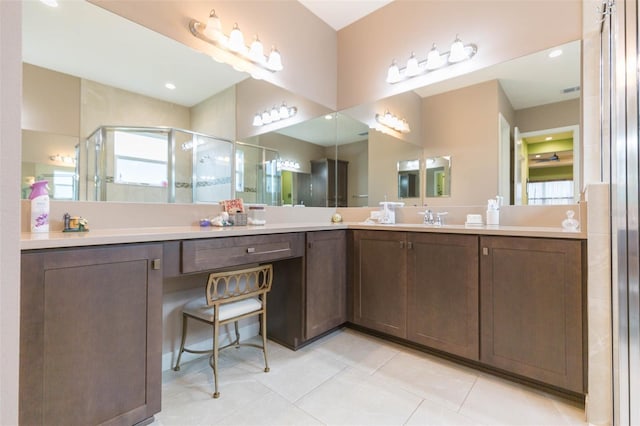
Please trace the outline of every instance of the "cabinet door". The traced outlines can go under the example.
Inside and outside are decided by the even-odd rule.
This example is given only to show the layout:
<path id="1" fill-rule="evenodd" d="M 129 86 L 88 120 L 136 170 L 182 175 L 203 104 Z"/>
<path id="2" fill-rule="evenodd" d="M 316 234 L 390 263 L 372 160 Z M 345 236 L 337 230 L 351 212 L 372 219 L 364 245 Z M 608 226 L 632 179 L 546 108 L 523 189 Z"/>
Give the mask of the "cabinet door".
<path id="1" fill-rule="evenodd" d="M 502 369 L 549 384 L 584 394 L 584 367 L 583 322 L 585 281 L 583 271 L 584 242 L 571 240 L 501 237 L 481 237 L 481 361 Z"/>
<path id="2" fill-rule="evenodd" d="M 406 319 L 407 290 L 406 285 L 406 234 L 402 232 L 384 231 L 354 231 L 354 258 L 353 319 L 356 324 L 402 338 L 407 338 Z"/>
<path id="3" fill-rule="evenodd" d="M 162 300 L 162 273 L 159 262 L 162 257 L 162 245 L 141 245 L 38 251 L 22 255 L 21 312 L 20 423 L 32 425 L 46 424 L 83 425 L 103 424 L 128 425 L 138 423 L 160 411 L 161 380 Z"/>
<path id="4" fill-rule="evenodd" d="M 342 230 L 331 231 L 307 232 L 306 268 L 306 314 L 305 339 L 311 339 L 346 322 L 346 231 Z"/>
<path id="5" fill-rule="evenodd" d="M 478 237 L 469 235 L 410 233 L 408 239 L 408 336 L 409 340 L 440 350 L 474 360 L 479 360 L 479 323 L 478 300 L 479 287 L 478 256 Z"/>

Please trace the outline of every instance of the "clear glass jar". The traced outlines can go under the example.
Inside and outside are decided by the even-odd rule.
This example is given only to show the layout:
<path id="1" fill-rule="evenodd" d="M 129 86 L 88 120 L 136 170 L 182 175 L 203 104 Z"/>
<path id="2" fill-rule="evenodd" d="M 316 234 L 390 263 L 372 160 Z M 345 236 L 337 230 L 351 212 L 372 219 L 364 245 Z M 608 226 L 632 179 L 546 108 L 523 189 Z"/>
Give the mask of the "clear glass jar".
<path id="1" fill-rule="evenodd" d="M 248 213 L 248 217 L 247 221 L 248 225 L 266 225 L 266 212 L 265 205 L 252 205 L 247 207 Z"/>

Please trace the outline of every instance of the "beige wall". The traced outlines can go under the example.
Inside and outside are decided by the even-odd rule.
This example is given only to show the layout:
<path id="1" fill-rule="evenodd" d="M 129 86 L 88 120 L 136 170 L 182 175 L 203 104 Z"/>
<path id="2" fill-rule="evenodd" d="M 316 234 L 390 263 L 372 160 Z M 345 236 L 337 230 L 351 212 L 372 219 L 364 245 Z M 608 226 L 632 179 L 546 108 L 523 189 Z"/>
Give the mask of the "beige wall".
<path id="1" fill-rule="evenodd" d="M 425 157 L 451 156 L 452 167 L 451 176 L 451 198 L 426 198 L 427 205 L 484 205 L 488 199 L 496 196 L 498 188 L 498 100 L 499 86 L 497 79 L 423 99 L 423 113 L 422 122 L 424 138 Z"/>
<path id="2" fill-rule="evenodd" d="M 284 70 L 276 73 L 267 73 L 263 75 L 264 80 L 291 91 L 332 109 L 336 110 L 337 74 L 337 35 L 334 30 L 314 15 L 297 1 L 265 1 L 253 0 L 216 2 L 214 6 L 210 1 L 188 1 L 170 0 L 153 2 L 153 8 L 147 0 L 114 1 L 110 0 L 91 0 L 91 2 L 194 48 L 205 52 L 215 48 L 210 45 L 192 36 L 188 29 L 188 24 L 191 19 L 206 20 L 213 5 L 221 20 L 224 34 L 229 34 L 235 21 L 246 34 L 257 34 L 266 46 L 276 45 L 282 56 Z"/>
<path id="3" fill-rule="evenodd" d="M 582 34 L 582 0 L 569 0 L 550 2 L 535 0 L 505 1 L 500 0 L 486 1 L 461 0 L 455 1 L 426 1 L 396 0 L 338 32 L 338 108 L 343 109 L 383 98 L 457 75 L 469 72 L 581 38 Z M 433 72 L 393 86 L 385 82 L 387 69 L 394 58 L 400 63 L 405 62 L 413 50 L 422 60 L 434 42 L 443 51 L 447 51 L 457 32 L 466 43 L 474 42 L 478 47 L 478 53 L 473 60 L 450 68 L 445 72 Z M 540 31 L 541 28 L 552 28 L 552 31 Z"/>
<path id="4" fill-rule="evenodd" d="M 580 125 L 581 114 L 580 99 L 574 99 L 556 103 L 518 110 L 515 113 L 516 124 L 521 133 L 576 125 Z"/>
<path id="5" fill-rule="evenodd" d="M 236 91 L 234 86 L 214 95 L 191 108 L 191 112 L 190 125 L 187 129 L 197 132 L 206 134 L 233 141 L 236 136 L 236 112 L 235 108 L 236 102 Z"/>
<path id="6" fill-rule="evenodd" d="M 79 78 L 25 63 L 23 67 L 23 103 L 22 128 L 24 129 L 71 136 L 79 136 L 80 130 L 80 104 L 81 82 Z"/>
<path id="7" fill-rule="evenodd" d="M 19 189 L 21 151 L 20 147 L 21 129 L 22 66 L 21 59 L 21 2 L 9 1 L 1 1 L 0 6 L 0 234 L 0 349 L 0 413 L 0 425 L 18 425 L 18 396 L 20 300 L 20 257 L 19 240 L 20 218 Z"/>

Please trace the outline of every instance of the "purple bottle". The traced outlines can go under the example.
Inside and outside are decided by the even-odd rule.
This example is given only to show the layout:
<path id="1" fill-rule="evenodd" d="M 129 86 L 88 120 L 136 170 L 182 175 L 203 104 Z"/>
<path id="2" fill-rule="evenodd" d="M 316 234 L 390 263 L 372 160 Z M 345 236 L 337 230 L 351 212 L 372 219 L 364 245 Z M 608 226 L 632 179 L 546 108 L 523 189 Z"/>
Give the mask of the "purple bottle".
<path id="1" fill-rule="evenodd" d="M 31 201 L 31 232 L 49 232 L 49 217 L 50 207 L 48 191 L 48 186 L 47 188 L 48 181 L 43 180 L 35 182 L 31 185 L 31 191 L 29 198 Z"/>

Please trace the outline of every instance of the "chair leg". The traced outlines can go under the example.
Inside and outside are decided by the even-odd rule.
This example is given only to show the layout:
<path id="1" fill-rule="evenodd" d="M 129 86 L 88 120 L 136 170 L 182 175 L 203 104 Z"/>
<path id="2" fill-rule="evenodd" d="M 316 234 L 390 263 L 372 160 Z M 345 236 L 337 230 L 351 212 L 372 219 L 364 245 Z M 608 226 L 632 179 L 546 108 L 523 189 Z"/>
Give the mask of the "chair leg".
<path id="1" fill-rule="evenodd" d="M 266 319 L 266 310 L 261 316 L 260 314 L 261 326 L 261 331 L 263 343 L 263 352 L 265 361 L 265 365 L 264 372 L 269 372 L 269 368 L 267 358 L 267 340 Z"/>
<path id="2" fill-rule="evenodd" d="M 216 310 L 213 331 L 213 360 L 212 365 L 214 377 L 214 389 L 213 398 L 219 398 L 220 394 L 218 390 L 218 355 L 219 351 L 218 332 L 219 323 Z"/>
<path id="3" fill-rule="evenodd" d="M 174 370 L 175 371 L 179 371 L 180 369 L 180 362 L 182 354 L 183 354 L 186 340 L 187 328 L 187 322 L 188 318 L 187 316 L 183 314 L 182 319 L 182 331 L 181 344 L 179 353 Z"/>
<path id="4" fill-rule="evenodd" d="M 234 324 L 236 339 L 234 343 L 235 347 L 238 348 L 239 348 L 240 337 L 238 325 L 238 321 L 235 321 Z"/>

